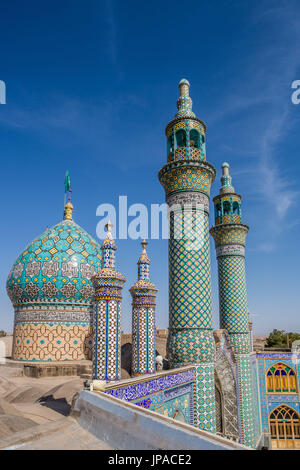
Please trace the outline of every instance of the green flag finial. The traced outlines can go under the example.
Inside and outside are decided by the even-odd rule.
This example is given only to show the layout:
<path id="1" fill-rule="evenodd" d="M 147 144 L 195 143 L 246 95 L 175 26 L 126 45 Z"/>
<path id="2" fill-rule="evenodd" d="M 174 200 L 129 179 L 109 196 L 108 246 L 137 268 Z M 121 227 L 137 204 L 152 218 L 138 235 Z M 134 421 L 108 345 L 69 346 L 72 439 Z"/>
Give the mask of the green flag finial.
<path id="1" fill-rule="evenodd" d="M 65 186 L 65 193 L 67 193 L 70 189 L 71 185 L 70 180 L 69 171 L 67 170 L 66 172 L 64 184 Z"/>

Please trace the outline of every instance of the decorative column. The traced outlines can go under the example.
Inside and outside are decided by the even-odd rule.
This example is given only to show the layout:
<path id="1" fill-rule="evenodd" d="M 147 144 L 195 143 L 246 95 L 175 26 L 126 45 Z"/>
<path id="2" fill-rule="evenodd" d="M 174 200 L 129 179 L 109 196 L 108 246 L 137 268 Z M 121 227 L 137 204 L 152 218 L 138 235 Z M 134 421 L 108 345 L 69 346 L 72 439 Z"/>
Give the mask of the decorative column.
<path id="1" fill-rule="evenodd" d="M 239 393 L 239 401 L 241 420 L 242 443 L 251 447 L 255 446 L 254 437 L 253 405 L 250 354 L 251 348 L 250 339 L 245 270 L 245 244 L 249 226 L 242 224 L 241 205 L 241 196 L 235 193 L 231 180 L 228 163 L 223 163 L 222 168 L 221 186 L 220 193 L 214 198 L 215 212 L 215 226 L 211 228 L 210 232 L 215 241 L 218 264 L 219 292 L 220 328 L 226 329 L 229 334 L 231 344 L 235 353 L 238 369 Z"/>
<path id="2" fill-rule="evenodd" d="M 107 234 L 101 247 L 102 253 L 102 268 L 99 272 L 95 274 L 92 280 L 95 291 L 94 299 L 95 303 L 93 333 L 94 344 L 93 367 L 93 377 L 100 380 L 114 381 L 121 379 L 121 312 L 122 290 L 124 284 L 126 280 L 124 276 L 115 269 L 115 252 L 117 248 L 111 234 L 112 225 L 109 221 L 106 225 L 107 230 Z"/>
<path id="3" fill-rule="evenodd" d="M 215 432 L 215 409 L 214 368 L 215 346 L 212 329 L 210 248 L 209 241 L 209 200 L 210 188 L 216 173 L 215 168 L 206 161 L 205 140 L 206 125 L 192 112 L 192 101 L 189 95 L 190 83 L 184 79 L 179 82 L 180 97 L 177 102 L 178 111 L 173 120 L 166 127 L 168 162 L 159 172 L 159 179 L 166 192 L 166 198 L 170 211 L 169 272 L 169 333 L 167 345 L 167 355 L 171 368 L 195 364 L 196 424 L 199 428 Z"/>
<path id="4" fill-rule="evenodd" d="M 149 272 L 150 261 L 146 251 L 146 247 L 148 243 L 144 240 L 142 243 L 142 252 L 138 262 L 138 281 L 129 289 L 132 296 L 132 376 L 155 372 L 155 305 L 158 288 L 150 281 Z"/>

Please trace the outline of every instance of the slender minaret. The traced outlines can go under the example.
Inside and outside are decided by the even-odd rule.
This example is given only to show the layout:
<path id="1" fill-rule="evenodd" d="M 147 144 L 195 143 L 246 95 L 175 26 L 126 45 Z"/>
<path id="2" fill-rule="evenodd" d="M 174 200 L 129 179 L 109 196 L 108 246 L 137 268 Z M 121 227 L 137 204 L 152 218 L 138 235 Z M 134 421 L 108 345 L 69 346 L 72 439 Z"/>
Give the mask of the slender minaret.
<path id="1" fill-rule="evenodd" d="M 254 446 L 254 432 L 253 411 L 250 355 L 251 348 L 250 339 L 245 270 L 245 244 L 249 226 L 242 224 L 241 205 L 241 196 L 235 193 L 231 180 L 228 163 L 223 163 L 222 168 L 221 186 L 220 193 L 214 198 L 215 212 L 215 225 L 210 231 L 215 241 L 218 262 L 219 294 L 220 328 L 226 329 L 229 334 L 231 344 L 235 353 L 238 367 L 239 401 L 241 424 L 242 443 L 249 446 Z"/>
<path id="2" fill-rule="evenodd" d="M 121 379 L 121 312 L 122 290 L 124 284 L 126 280 L 124 276 L 115 269 L 115 252 L 117 248 L 113 239 L 111 231 L 112 225 L 109 221 L 106 225 L 107 230 L 107 234 L 101 247 L 102 253 L 102 268 L 92 279 L 95 291 L 94 302 L 95 300 L 93 331 L 94 346 L 93 365 L 93 377 L 102 380 L 112 381 Z"/>
<path id="3" fill-rule="evenodd" d="M 149 273 L 149 268 L 150 262 L 146 250 L 147 243 L 144 239 L 142 243 L 142 252 L 138 262 L 138 281 L 129 289 L 132 296 L 132 375 L 137 375 L 155 372 L 155 309 L 156 297 L 158 289 L 150 280 Z"/>
<path id="4" fill-rule="evenodd" d="M 190 83 L 184 79 L 179 82 L 180 97 L 177 102 L 178 111 L 173 120 L 166 127 L 168 163 L 159 171 L 159 179 L 166 192 L 166 200 L 170 209 L 169 272 L 169 333 L 167 345 L 167 357 L 172 368 L 191 364 L 195 364 L 196 420 L 199 428 L 215 432 L 215 411 L 214 366 L 215 347 L 212 328 L 210 246 L 209 241 L 209 200 L 210 188 L 216 173 L 215 168 L 206 161 L 205 140 L 206 125 L 192 112 L 192 101 L 189 95 Z"/>

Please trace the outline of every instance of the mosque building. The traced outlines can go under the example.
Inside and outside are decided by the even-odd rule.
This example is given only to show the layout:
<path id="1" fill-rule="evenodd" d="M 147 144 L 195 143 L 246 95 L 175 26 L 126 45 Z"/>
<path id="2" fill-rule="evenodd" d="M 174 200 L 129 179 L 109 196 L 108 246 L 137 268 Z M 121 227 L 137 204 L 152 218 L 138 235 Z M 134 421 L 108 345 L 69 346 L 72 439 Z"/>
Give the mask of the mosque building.
<path id="1" fill-rule="evenodd" d="M 132 376 L 130 380 L 121 380 L 121 319 L 123 290 L 126 279 L 115 267 L 117 246 L 111 234 L 112 224 L 108 222 L 106 236 L 101 246 L 72 220 L 73 205 L 70 201 L 66 204 L 64 220 L 34 239 L 16 260 L 8 276 L 7 291 L 15 310 L 13 349 L 12 358 L 19 361 L 66 361 L 93 360 L 93 378 L 106 381 L 106 394 L 242 444 L 250 448 L 300 448 L 300 422 L 299 367 L 300 353 L 297 349 L 282 351 L 253 351 L 252 331 L 247 302 L 245 255 L 246 238 L 249 228 L 242 217 L 242 198 L 234 189 L 227 162 L 222 165 L 221 188 L 213 200 L 215 220 L 214 226 L 209 229 L 210 191 L 217 172 L 206 156 L 206 124 L 193 113 L 189 94 L 190 84 L 186 79 L 180 81 L 176 116 L 166 125 L 167 161 L 159 172 L 159 180 L 164 189 L 170 212 L 169 269 L 169 323 L 166 360 L 169 367 L 162 371 L 155 371 L 155 305 L 159 290 L 150 279 L 150 260 L 146 251 L 147 241 L 142 241 L 142 252 L 138 262 L 138 279 L 130 289 L 132 301 Z M 212 321 L 210 233 L 214 240 L 218 266 L 219 312 L 220 328 L 213 331 Z"/>

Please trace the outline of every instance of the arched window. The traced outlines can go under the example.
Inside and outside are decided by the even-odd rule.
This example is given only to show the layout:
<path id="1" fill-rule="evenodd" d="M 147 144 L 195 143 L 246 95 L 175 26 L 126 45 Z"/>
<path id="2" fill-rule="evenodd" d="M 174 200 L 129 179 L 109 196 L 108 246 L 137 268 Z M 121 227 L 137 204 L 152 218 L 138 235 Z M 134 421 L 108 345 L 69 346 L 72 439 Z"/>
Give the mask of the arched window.
<path id="1" fill-rule="evenodd" d="M 272 448 L 300 448 L 300 421 L 298 413 L 293 409 L 285 405 L 280 405 L 272 411 L 269 418 Z"/>
<path id="2" fill-rule="evenodd" d="M 230 214 L 230 203 L 227 201 L 226 200 L 223 204 L 223 214 L 226 215 Z"/>
<path id="3" fill-rule="evenodd" d="M 177 147 L 186 147 L 186 135 L 185 130 L 181 129 L 176 132 L 176 139 Z"/>
<path id="4" fill-rule="evenodd" d="M 290 367 L 283 363 L 276 363 L 268 369 L 266 376 L 267 386 L 267 393 L 297 393 L 297 387 L 296 374 L 294 370 Z"/>
<path id="5" fill-rule="evenodd" d="M 240 214 L 240 210 L 238 202 L 234 201 L 236 202 L 233 202 L 233 214 L 239 215 Z"/>
<path id="6" fill-rule="evenodd" d="M 192 129 L 190 132 L 190 143 L 191 147 L 200 148 L 200 133 L 196 129 Z"/>
<path id="7" fill-rule="evenodd" d="M 215 211 L 215 216 L 218 217 L 222 216 L 221 215 L 221 206 L 218 202 L 218 204 L 216 204 L 215 209 L 216 213 Z"/>
<path id="8" fill-rule="evenodd" d="M 173 152 L 174 148 L 174 143 L 173 134 L 172 134 L 168 137 L 167 144 L 167 155 L 168 155 Z"/>

